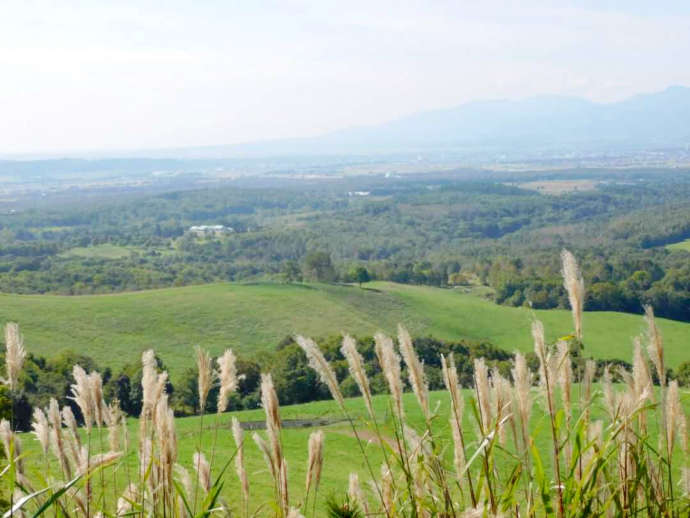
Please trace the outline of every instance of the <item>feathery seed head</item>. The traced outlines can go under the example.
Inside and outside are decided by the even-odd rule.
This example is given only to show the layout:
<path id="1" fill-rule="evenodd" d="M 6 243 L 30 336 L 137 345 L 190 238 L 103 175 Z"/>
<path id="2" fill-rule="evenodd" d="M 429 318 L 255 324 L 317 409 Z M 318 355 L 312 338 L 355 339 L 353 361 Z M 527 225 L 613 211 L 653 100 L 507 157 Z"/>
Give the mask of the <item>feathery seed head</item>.
<path id="1" fill-rule="evenodd" d="M 23 345 L 23 338 L 20 333 L 18 324 L 14 323 L 7 323 L 5 326 L 5 344 L 6 350 L 5 361 L 7 378 L 2 381 L 8 385 L 10 391 L 18 390 L 18 379 L 27 353 Z"/>
<path id="2" fill-rule="evenodd" d="M 523 440 L 529 436 L 529 427 L 528 425 L 531 412 L 532 401 L 530 396 L 530 392 L 532 384 L 532 374 L 529 369 L 524 355 L 519 352 L 515 354 L 514 366 L 511 371 L 515 387 L 514 396 L 514 401 L 516 409 L 516 413 L 519 418 L 523 433 Z"/>
<path id="3" fill-rule="evenodd" d="M 305 486 L 308 493 L 313 483 L 317 489 L 320 482 L 320 480 L 323 462 L 323 448 L 324 436 L 323 431 L 319 430 L 311 433 L 308 442 L 308 456 L 306 480 Z"/>
<path id="4" fill-rule="evenodd" d="M 402 396 L 403 392 L 400 361 L 400 358 L 396 352 L 392 340 L 387 336 L 378 332 L 375 336 L 375 350 L 383 373 L 388 383 L 390 393 L 394 403 L 393 408 L 394 412 L 399 419 L 404 418 L 404 408 L 402 402 Z"/>
<path id="5" fill-rule="evenodd" d="M 429 405 L 428 392 L 428 386 L 423 369 L 423 365 L 419 359 L 413 345 L 412 340 L 407 330 L 400 324 L 398 326 L 398 337 L 400 350 L 404 361 L 408 370 L 408 379 L 426 419 L 428 420 L 431 416 Z"/>
<path id="6" fill-rule="evenodd" d="M 236 359 L 232 349 L 226 349 L 223 355 L 216 360 L 219 368 L 220 389 L 218 397 L 217 409 L 218 413 L 222 413 L 227 409 L 228 401 L 230 394 L 236 391 L 238 387 L 238 380 L 236 368 Z"/>
<path id="7" fill-rule="evenodd" d="M 582 340 L 582 315 L 584 303 L 584 297 L 585 293 L 584 282 L 576 260 L 573 254 L 564 248 L 561 253 L 562 267 L 561 271 L 564 283 L 564 287 L 568 293 L 568 297 L 572 312 L 576 336 L 578 340 Z"/>
<path id="8" fill-rule="evenodd" d="M 210 465 L 206 459 L 203 453 L 199 452 L 195 452 L 193 455 L 193 460 L 194 466 L 200 486 L 207 494 L 210 490 L 211 486 L 211 480 Z"/>
<path id="9" fill-rule="evenodd" d="M 249 483 L 244 462 L 244 436 L 243 431 L 237 418 L 233 417 L 232 420 L 232 433 L 237 449 L 235 461 L 237 475 L 240 481 L 243 498 L 246 505 L 249 499 Z"/>
<path id="10" fill-rule="evenodd" d="M 644 305 L 645 316 L 645 320 L 647 324 L 647 335 L 648 341 L 647 350 L 650 358 L 655 366 L 660 383 L 663 388 L 666 384 L 666 377 L 664 361 L 663 338 L 656 324 L 652 306 Z"/>
<path id="11" fill-rule="evenodd" d="M 198 391 L 200 408 L 200 412 L 203 413 L 205 408 L 208 395 L 211 386 L 213 374 L 211 358 L 208 352 L 198 346 L 196 348 L 196 361 L 198 372 Z"/>
<path id="12" fill-rule="evenodd" d="M 73 377 L 75 381 L 71 386 L 72 399 L 76 402 L 82 414 L 86 428 L 90 430 L 94 422 L 95 412 L 92 395 L 91 382 L 89 376 L 81 366 L 75 365 L 73 368 Z"/>
<path id="13" fill-rule="evenodd" d="M 348 362 L 349 370 L 352 377 L 355 381 L 364 399 L 365 404 L 371 418 L 375 420 L 375 414 L 373 408 L 369 383 L 364 366 L 364 361 L 357 349 L 356 340 L 348 335 L 344 335 L 342 343 L 341 352 Z"/>
<path id="14" fill-rule="evenodd" d="M 50 444 L 50 428 L 45 413 L 40 408 L 36 407 L 33 409 L 32 432 L 36 437 L 40 444 L 44 454 L 47 455 Z"/>
<path id="15" fill-rule="evenodd" d="M 475 389 L 479 406 L 481 419 L 482 433 L 487 432 L 493 420 L 490 401 L 490 389 L 488 375 L 488 370 L 484 358 L 474 358 L 474 377 Z"/>
<path id="16" fill-rule="evenodd" d="M 297 335 L 295 339 L 298 344 L 306 354 L 309 365 L 319 376 L 321 381 L 329 388 L 332 396 L 343 410 L 344 408 L 344 399 L 340 390 L 336 375 L 331 366 L 326 359 L 316 343 L 312 339 Z"/>

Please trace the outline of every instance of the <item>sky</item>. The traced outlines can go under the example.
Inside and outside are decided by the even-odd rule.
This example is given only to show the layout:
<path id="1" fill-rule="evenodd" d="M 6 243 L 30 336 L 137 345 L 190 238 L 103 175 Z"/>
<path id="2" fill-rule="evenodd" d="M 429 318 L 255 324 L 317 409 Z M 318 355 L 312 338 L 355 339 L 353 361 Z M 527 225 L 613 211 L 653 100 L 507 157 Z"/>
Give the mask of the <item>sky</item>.
<path id="1" fill-rule="evenodd" d="M 352 126 L 376 124 L 421 111 L 454 106 L 474 100 L 523 98 L 543 94 L 576 96 L 607 103 L 673 85 L 690 85 L 690 2 L 633 0 L 610 2 L 605 0 L 571 1 L 524 0 L 512 2 L 469 0 L 442 1 L 301 0 L 75 1 L 3 0 L 0 4 L 0 154 L 139 149 L 219 145 L 278 138 L 312 136 Z"/>

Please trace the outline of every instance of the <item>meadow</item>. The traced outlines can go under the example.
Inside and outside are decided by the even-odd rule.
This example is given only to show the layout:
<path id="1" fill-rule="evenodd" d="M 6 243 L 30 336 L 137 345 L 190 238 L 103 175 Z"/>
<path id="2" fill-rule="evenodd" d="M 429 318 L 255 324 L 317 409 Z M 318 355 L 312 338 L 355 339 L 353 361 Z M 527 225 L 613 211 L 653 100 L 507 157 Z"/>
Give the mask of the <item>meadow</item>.
<path id="1" fill-rule="evenodd" d="M 674 243 L 668 244 L 665 248 L 672 251 L 681 251 L 690 252 L 690 239 L 685 239 L 685 240 Z"/>
<path id="2" fill-rule="evenodd" d="M 530 351 L 533 347 L 528 325 L 535 316 L 544 322 L 547 340 L 552 341 L 571 332 L 572 318 L 567 310 L 533 310 L 496 305 L 490 301 L 458 290 L 380 282 L 365 283 L 363 289 L 351 285 L 265 283 L 253 284 L 224 283 L 107 295 L 72 296 L 0 294 L 0 322 L 18 322 L 23 330 L 27 345 L 34 354 L 49 356 L 64 348 L 89 355 L 102 366 L 117 369 L 147 348 L 155 348 L 174 378 L 185 368 L 195 345 L 203 346 L 216 356 L 229 346 L 241 354 L 272 350 L 283 338 L 299 333 L 318 338 L 336 335 L 343 331 L 359 336 L 370 336 L 379 331 L 393 333 L 398 323 L 404 323 L 414 336 L 430 335 L 442 339 L 468 338 L 488 341 L 508 351 Z M 632 349 L 632 338 L 642 332 L 643 324 L 639 315 L 609 312 L 584 312 L 585 355 L 603 359 L 629 359 Z M 657 318 L 664 337 L 668 366 L 673 368 L 688 359 L 687 348 L 690 324 Z"/>
<path id="3" fill-rule="evenodd" d="M 334 424 L 286 428 L 282 432 L 282 444 L 289 466 L 291 500 L 301 503 L 306 495 L 304 485 L 308 464 L 308 442 L 310 434 L 316 430 L 323 430 L 326 436 L 324 444 L 324 464 L 316 507 L 323 510 L 328 497 L 341 494 L 348 485 L 350 473 L 357 473 L 362 481 L 369 478 L 364 456 L 360 454 L 358 443 L 335 400 L 327 400 L 281 407 L 280 411 L 283 421 L 298 420 L 304 421 L 332 419 Z M 214 477 L 219 474 L 225 461 L 235 453 L 236 448 L 231 429 L 231 419 L 235 416 L 240 422 L 255 424 L 264 420 L 264 411 L 259 409 L 205 416 L 201 444 L 204 451 L 212 451 L 214 443 L 217 458 L 223 460 L 215 463 L 212 472 Z M 275 487 L 261 452 L 253 442 L 248 442 L 244 457 L 250 481 L 250 492 L 253 501 L 258 502 L 254 511 L 260 514 L 269 510 L 264 504 L 270 501 Z M 175 419 L 178 442 L 178 462 L 188 470 L 193 471 L 193 455 L 199 446 L 200 416 Z M 449 421 L 451 409 L 448 391 L 433 391 L 429 393 L 430 407 L 437 409 L 434 421 L 435 436 L 444 443 L 451 443 L 452 437 Z M 548 411 L 544 407 L 536 409 L 530 427 L 539 451 L 548 456 L 549 438 Z M 394 435 L 393 417 L 388 395 L 373 396 L 373 404 L 380 427 L 388 440 Z M 138 470 L 138 456 L 136 451 L 131 451 L 117 468 L 116 489 L 109 488 L 109 494 L 119 496 L 127 485 L 128 476 Z M 222 494 L 231 509 L 236 513 L 241 514 L 241 489 L 238 477 L 232 471 L 226 478 Z M 425 424 L 424 416 L 412 393 L 405 393 L 403 397 L 408 425 L 423 431 Z M 367 413 L 362 397 L 345 399 L 345 404 L 349 414 L 359 423 L 366 425 Z M 374 434 L 364 434 L 366 453 L 374 465 L 381 466 L 383 455 Z M 29 432 L 20 435 L 29 459 L 38 459 L 42 456 L 39 443 Z M 596 384 L 592 418 L 601 419 L 606 415 L 601 384 Z M 478 430 L 471 415 L 467 412 L 463 417 L 463 426 L 471 445 L 478 445 Z M 139 428 L 139 419 L 129 419 L 127 425 L 130 436 L 135 437 Z M 690 392 L 684 391 L 681 396 L 685 410 L 690 412 Z M 449 448 L 441 453 L 449 465 L 453 462 L 453 451 Z M 36 462 L 33 477 L 42 477 L 43 462 Z M 473 395 L 473 389 L 462 389 L 463 397 L 468 401 Z M 54 473 L 60 472 L 57 460 L 51 459 L 51 468 Z M 676 452 L 676 470 L 680 470 L 682 452 Z M 577 383 L 573 388 L 573 396 L 576 400 L 582 387 Z M 551 466 L 546 464 L 545 469 L 552 472 Z M 654 433 L 659 433 L 654 422 Z M 536 387 L 532 396 L 536 397 Z"/>

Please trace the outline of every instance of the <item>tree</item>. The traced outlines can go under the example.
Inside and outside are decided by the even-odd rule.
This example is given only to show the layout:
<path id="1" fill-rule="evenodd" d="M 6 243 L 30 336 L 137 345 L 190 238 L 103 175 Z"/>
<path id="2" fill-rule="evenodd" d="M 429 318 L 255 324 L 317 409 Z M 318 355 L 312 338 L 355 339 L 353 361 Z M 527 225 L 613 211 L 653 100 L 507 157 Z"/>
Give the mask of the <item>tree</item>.
<path id="1" fill-rule="evenodd" d="M 285 280 L 289 283 L 294 282 L 298 282 L 302 280 L 302 273 L 299 268 L 298 264 L 294 261 L 290 260 L 285 263 L 283 267 L 282 272 L 285 277 Z"/>
<path id="2" fill-rule="evenodd" d="M 676 374 L 676 378 L 680 386 L 685 386 L 690 387 L 690 361 L 684 361 L 678 368 Z"/>
<path id="3" fill-rule="evenodd" d="M 362 283 L 370 282 L 371 278 L 368 271 L 365 267 L 360 265 L 355 268 L 351 273 L 351 276 L 359 285 L 361 288 Z"/>
<path id="4" fill-rule="evenodd" d="M 313 281 L 324 282 L 333 282 L 336 278 L 336 273 L 332 263 L 330 254 L 322 251 L 308 253 L 303 262 L 303 270 L 305 278 Z"/>

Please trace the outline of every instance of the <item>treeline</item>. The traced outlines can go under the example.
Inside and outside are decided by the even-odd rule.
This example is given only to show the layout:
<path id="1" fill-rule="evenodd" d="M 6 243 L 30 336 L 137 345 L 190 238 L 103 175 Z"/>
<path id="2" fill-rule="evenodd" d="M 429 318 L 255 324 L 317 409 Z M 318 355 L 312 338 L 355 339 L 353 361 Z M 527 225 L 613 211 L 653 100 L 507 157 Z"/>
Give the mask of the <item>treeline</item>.
<path id="1" fill-rule="evenodd" d="M 46 358 L 29 354 L 19 381 L 19 390 L 11 395 L 6 386 L 0 386 L 0 418 L 8 418 L 13 407 L 15 424 L 19 430 L 29 430 L 33 408 L 46 406 L 53 396 L 61 406 L 69 404 L 78 417 L 80 409 L 71 398 L 72 369 L 77 363 L 88 371 L 96 370 L 102 373 L 106 400 L 117 399 L 123 411 L 129 416 L 139 417 L 142 404 L 142 369 L 140 359 L 135 358 L 116 373 L 107 367 L 102 369 L 88 356 L 69 351 L 62 351 L 52 358 Z M 228 410 L 254 409 L 260 406 L 260 372 L 271 371 L 282 406 L 330 398 L 329 391 L 310 367 L 303 351 L 291 337 L 286 337 L 276 348 L 274 352 L 255 357 L 238 356 L 236 364 L 240 383 L 237 391 L 230 396 Z M 439 355 L 454 354 L 460 383 L 467 387 L 472 385 L 473 361 L 477 358 L 484 357 L 489 367 L 497 369 L 504 377 L 510 377 L 513 355 L 486 342 L 464 340 L 456 341 L 444 341 L 429 337 L 414 338 L 414 345 L 423 363 L 430 390 L 444 389 Z M 176 379 L 169 380 L 166 389 L 171 399 L 171 406 L 177 416 L 195 415 L 199 413 L 198 376 L 195 368 L 189 368 Z M 335 336 L 319 341 L 320 348 L 333 367 L 344 395 L 354 397 L 359 396 L 357 385 L 350 375 L 347 362 L 340 351 L 342 337 Z M 373 394 L 386 393 L 387 384 L 376 358 L 373 337 L 357 338 L 358 349 L 362 355 Z M 581 345 L 572 339 L 570 344 L 575 380 L 579 379 L 585 359 Z M 675 374 L 669 369 L 669 377 L 678 379 L 680 384 L 690 386 L 690 360 L 681 365 Z M 629 370 L 631 366 L 622 360 L 598 360 L 598 375 L 602 374 L 605 365 L 615 365 Z M 206 412 L 215 412 L 218 387 L 212 386 L 206 408 Z M 533 352 L 526 355 L 530 370 L 536 373 L 539 363 Z M 158 370 L 166 370 L 162 360 L 157 356 Z M 403 379 L 408 379 L 403 367 Z"/>

